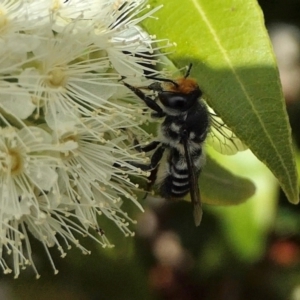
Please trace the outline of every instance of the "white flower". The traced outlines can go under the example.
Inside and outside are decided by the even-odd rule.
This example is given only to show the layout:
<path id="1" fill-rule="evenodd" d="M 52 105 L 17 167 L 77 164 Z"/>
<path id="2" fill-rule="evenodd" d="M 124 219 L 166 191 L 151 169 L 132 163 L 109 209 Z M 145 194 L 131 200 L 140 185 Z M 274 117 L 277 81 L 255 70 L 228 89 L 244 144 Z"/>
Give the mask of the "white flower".
<path id="1" fill-rule="evenodd" d="M 12 63 L 20 62 L 26 59 L 27 52 L 31 51 L 38 45 L 39 41 L 35 35 L 26 34 L 26 32 L 32 30 L 34 27 L 34 23 L 29 20 L 29 13 L 26 7 L 25 1 L 3 0 L 0 4 L 0 56 L 6 56 L 6 60 L 1 62 L 8 66 Z"/>
<path id="2" fill-rule="evenodd" d="M 7 75 L 5 79 L 0 77 L 0 106 L 5 112 L 14 116 L 20 122 L 28 117 L 32 114 L 36 107 L 32 101 L 32 97 L 28 90 L 22 88 L 16 84 L 5 81 L 7 79 Z M 3 120 L 7 119 L 2 115 Z"/>
<path id="3" fill-rule="evenodd" d="M 155 65 L 156 61 L 153 57 L 156 48 L 152 46 L 153 42 L 150 36 L 137 25 L 140 22 L 147 17 L 147 14 L 137 17 L 137 15 L 141 12 L 135 9 L 136 2 L 139 2 L 142 11 L 147 8 L 142 5 L 145 1 L 131 1 L 125 2 L 121 1 L 120 5 L 115 9 L 114 13 L 110 15 L 110 19 L 104 18 L 103 14 L 99 14 L 95 19 L 94 43 L 101 49 L 105 50 L 111 62 L 116 70 L 123 75 L 127 77 L 132 77 L 136 76 L 140 77 L 145 69 L 153 72 L 153 70 L 139 64 Z M 103 21 L 108 19 L 109 23 L 104 24 Z M 151 13 L 159 9 L 161 7 L 157 7 Z"/>
<path id="4" fill-rule="evenodd" d="M 27 212 L 27 207 L 36 206 L 38 216 L 40 213 L 39 204 L 37 200 L 36 193 L 44 193 L 50 191 L 52 187 L 57 180 L 57 173 L 54 171 L 57 166 L 56 159 L 48 155 L 47 152 L 51 147 L 51 137 L 44 131 L 35 127 L 18 130 L 12 127 L 4 127 L 0 132 L 0 219 L 11 218 L 20 219 L 24 212 Z"/>
<path id="5" fill-rule="evenodd" d="M 19 76 L 19 82 L 23 88 L 27 89 L 32 92 L 33 96 L 36 101 L 38 118 L 41 110 L 45 116 L 47 123 L 50 118 L 54 122 L 58 122 L 57 115 L 68 115 L 73 114 L 73 117 L 86 116 L 91 117 L 97 115 L 97 111 L 104 110 L 108 112 L 117 107 L 111 102 L 106 101 L 116 92 L 118 84 L 116 84 L 120 77 L 118 74 L 109 74 L 107 72 L 110 67 L 110 60 L 106 57 L 92 57 L 98 49 L 85 43 L 82 43 L 67 33 L 63 33 L 56 36 L 50 39 L 34 51 L 36 58 L 36 67 L 26 68 Z"/>
<path id="6" fill-rule="evenodd" d="M 148 174 L 134 165 L 148 163 L 149 159 L 135 149 L 134 140 L 145 141 L 150 137 L 140 126 L 148 120 L 150 112 L 145 112 L 145 104 L 132 98 L 120 81 L 125 75 L 130 82 L 144 83 L 144 71 L 156 73 L 149 67 L 158 63 L 152 38 L 139 27 L 138 23 L 156 10 L 148 11 L 144 0 L 91 0 L 87 1 L 71 0 L 26 0 L 14 1 L 4 0 L 0 5 L 0 41 L 3 45 L 0 61 L 0 251 L 0 265 L 6 274 L 13 271 L 17 278 L 21 269 L 31 264 L 39 278 L 33 259 L 28 231 L 43 244 L 53 268 L 57 272 L 48 248 L 56 246 L 64 257 L 64 246 L 69 249 L 72 244 L 80 248 L 84 254 L 89 252 L 78 241 L 78 234 L 96 239 L 103 247 L 111 246 L 105 234 L 110 230 L 101 226 L 101 218 L 108 218 L 127 236 L 133 234 L 130 224 L 134 222 L 122 208 L 123 201 L 130 201 L 143 210 L 134 193 L 140 188 L 131 179 L 137 177 L 145 178 Z M 11 255 L 11 263 L 4 259 L 4 252 Z"/>
<path id="7" fill-rule="evenodd" d="M 137 175 L 137 170 L 128 162 L 145 163 L 146 161 L 142 154 L 136 151 L 128 149 L 127 136 L 118 132 L 111 130 L 107 131 L 106 136 L 103 132 L 106 128 L 92 120 L 88 120 L 81 124 L 70 123 L 61 124 L 60 129 L 57 133 L 56 140 L 61 146 L 62 167 L 58 169 L 60 187 L 57 189 L 66 196 L 69 201 L 64 203 L 67 207 L 75 209 L 77 215 L 85 222 L 88 220 L 88 224 L 95 219 L 94 228 L 97 223 L 95 215 L 103 213 L 116 223 L 126 234 L 131 234 L 131 231 L 127 228 L 127 224 L 120 215 L 124 215 L 120 207 L 121 197 L 125 197 L 131 200 L 142 210 L 143 210 L 131 190 L 138 188 L 129 179 L 128 174 Z M 115 112 L 110 116 L 114 119 L 126 115 L 121 112 Z M 64 144 L 72 143 L 75 147 L 65 150 Z M 120 164 L 128 169 L 125 173 L 121 168 L 120 170 Z M 87 216 L 95 216 L 92 218 Z M 88 225 L 83 223 L 84 226 Z"/>

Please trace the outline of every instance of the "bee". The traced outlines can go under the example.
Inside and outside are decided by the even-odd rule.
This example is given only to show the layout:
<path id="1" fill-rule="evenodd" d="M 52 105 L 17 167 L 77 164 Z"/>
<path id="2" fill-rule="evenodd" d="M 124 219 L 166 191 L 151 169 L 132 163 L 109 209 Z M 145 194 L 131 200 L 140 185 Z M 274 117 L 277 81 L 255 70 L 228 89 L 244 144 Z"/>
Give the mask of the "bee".
<path id="1" fill-rule="evenodd" d="M 195 225 L 199 226 L 201 222 L 203 213 L 202 210 L 201 198 L 198 183 L 198 179 L 205 161 L 205 154 L 203 147 L 205 141 L 209 133 L 211 124 L 215 126 L 216 131 L 231 141 L 232 145 L 225 144 L 230 148 L 233 145 L 238 148 L 233 138 L 232 133 L 228 133 L 224 123 L 216 119 L 212 121 L 212 116 L 217 116 L 209 111 L 207 106 L 201 98 L 202 92 L 196 80 L 189 77 L 192 66 L 190 63 L 185 76 L 174 80 L 166 78 L 147 77 L 156 80 L 147 87 L 139 88 L 135 87 L 125 82 L 122 83 L 128 88 L 148 106 L 153 111 L 151 115 L 155 118 L 164 118 L 160 126 L 157 139 L 143 147 L 139 147 L 139 151 L 149 152 L 155 150 L 151 158 L 150 164 L 146 166 L 140 165 L 138 166 L 145 170 L 156 170 L 157 172 L 155 184 L 158 186 L 159 193 L 163 198 L 170 199 L 181 199 L 189 193 L 193 207 L 193 212 Z M 141 90 L 145 88 L 150 91 L 153 91 L 156 95 L 155 99 Z M 217 134 L 212 134 L 212 138 L 218 138 Z"/>

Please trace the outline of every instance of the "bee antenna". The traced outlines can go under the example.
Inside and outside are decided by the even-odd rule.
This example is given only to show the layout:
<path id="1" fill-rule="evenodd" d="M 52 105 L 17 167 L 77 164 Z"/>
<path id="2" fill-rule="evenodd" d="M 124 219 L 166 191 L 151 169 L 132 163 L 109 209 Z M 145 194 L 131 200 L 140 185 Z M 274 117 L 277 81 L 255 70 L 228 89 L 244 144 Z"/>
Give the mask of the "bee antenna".
<path id="1" fill-rule="evenodd" d="M 187 70 L 186 74 L 185 74 L 184 78 L 187 78 L 190 74 L 191 69 L 192 67 L 192 63 L 190 63 Z"/>
<path id="2" fill-rule="evenodd" d="M 179 87 L 179 84 L 176 82 L 170 79 L 165 79 L 167 80 L 163 80 L 163 81 L 172 83 L 174 86 Z"/>
<path id="3" fill-rule="evenodd" d="M 172 79 L 164 78 L 158 78 L 155 76 L 147 76 L 147 79 L 152 79 L 158 81 L 165 82 L 169 82 L 173 84 L 173 85 L 177 87 L 179 86 L 177 82 L 173 81 Z"/>

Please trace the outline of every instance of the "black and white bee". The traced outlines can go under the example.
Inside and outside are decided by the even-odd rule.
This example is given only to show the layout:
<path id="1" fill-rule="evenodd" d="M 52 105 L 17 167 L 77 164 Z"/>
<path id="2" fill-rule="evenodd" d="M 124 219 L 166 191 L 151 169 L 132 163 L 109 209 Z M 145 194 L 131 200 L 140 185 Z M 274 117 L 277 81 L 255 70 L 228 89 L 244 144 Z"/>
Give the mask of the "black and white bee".
<path id="1" fill-rule="evenodd" d="M 222 143 L 226 149 L 239 148 L 235 141 L 235 138 L 222 121 L 211 117 L 217 117 L 215 114 L 210 112 L 205 102 L 201 99 L 202 93 L 195 79 L 189 77 L 192 65 L 190 64 L 185 76 L 174 80 L 165 78 L 151 77 L 156 81 L 145 88 L 156 93 L 156 99 L 145 93 L 139 88 L 135 87 L 123 81 L 124 85 L 140 98 L 149 108 L 153 110 L 152 117 L 157 118 L 164 118 L 159 130 L 157 139 L 144 147 L 139 147 L 139 151 L 147 152 L 155 149 L 150 162 L 148 166 L 139 165 L 143 170 L 153 170 L 157 169 L 155 184 L 158 186 L 160 195 L 167 199 L 181 199 L 189 193 L 194 209 L 194 219 L 196 227 L 200 225 L 202 217 L 202 211 L 201 198 L 199 190 L 198 181 L 199 176 L 205 161 L 205 154 L 203 150 L 204 143 L 210 131 L 211 124 L 217 133 L 211 134 L 213 140 L 219 140 L 218 133 L 226 140 Z"/>

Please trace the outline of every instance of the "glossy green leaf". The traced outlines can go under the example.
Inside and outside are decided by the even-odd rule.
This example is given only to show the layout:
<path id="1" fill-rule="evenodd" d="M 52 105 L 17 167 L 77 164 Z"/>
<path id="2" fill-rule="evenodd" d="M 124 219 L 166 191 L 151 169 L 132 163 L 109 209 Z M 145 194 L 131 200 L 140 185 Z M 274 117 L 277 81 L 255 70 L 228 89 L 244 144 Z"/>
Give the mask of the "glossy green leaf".
<path id="1" fill-rule="evenodd" d="M 199 183 L 202 201 L 205 203 L 215 205 L 234 205 L 239 204 L 245 201 L 255 193 L 255 187 L 253 183 L 249 180 L 235 175 L 224 168 L 215 161 L 208 156 L 206 159 L 206 163 L 203 171 L 200 176 L 200 181 Z"/>
<path id="2" fill-rule="evenodd" d="M 290 202 L 298 204 L 298 182 L 294 156 L 292 146 L 290 130 L 276 64 L 260 8 L 255 0 L 188 0 L 175 2 L 167 0 L 153 1 L 149 3 L 155 6 L 163 4 L 163 8 L 155 14 L 160 19 L 156 21 L 150 19 L 145 22 L 146 30 L 160 38 L 168 38 L 177 44 L 170 57 L 177 67 L 183 67 L 193 62 L 193 69 L 191 75 L 197 79 L 204 93 L 204 97 L 207 101 L 237 135 L 253 152 L 260 160 L 264 162 L 277 178 L 282 188 L 285 192 Z"/>

